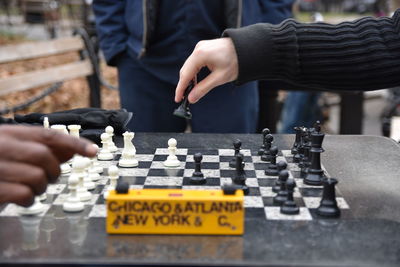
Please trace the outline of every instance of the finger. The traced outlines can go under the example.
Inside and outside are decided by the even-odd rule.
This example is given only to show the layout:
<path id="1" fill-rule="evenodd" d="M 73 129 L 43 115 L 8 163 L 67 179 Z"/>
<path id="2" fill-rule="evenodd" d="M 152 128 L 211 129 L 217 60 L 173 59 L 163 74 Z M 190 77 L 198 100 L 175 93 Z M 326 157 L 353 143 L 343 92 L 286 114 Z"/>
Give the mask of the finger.
<path id="1" fill-rule="evenodd" d="M 42 168 L 35 166 L 27 164 L 15 162 L 0 161 L 0 181 L 10 183 L 22 184 L 30 188 L 35 195 L 39 195 L 45 192 L 48 182 L 48 178 L 45 172 Z"/>
<path id="2" fill-rule="evenodd" d="M 12 183 L 4 182 L 0 182 L 0 203 L 15 203 L 15 204 L 27 207 L 33 204 L 34 200 L 34 194 L 30 188 L 25 185 L 21 184 Z"/>
<path id="3" fill-rule="evenodd" d="M 0 141 L 1 148 L 1 152 L 3 152 L 0 157 L 3 160 L 2 164 L 8 164 L 3 162 L 6 161 L 32 165 L 42 170 L 43 174 L 49 182 L 55 181 L 60 174 L 60 162 L 49 147 L 43 144 L 37 142 L 27 141 L 22 141 L 10 138 L 6 142 Z"/>
<path id="4" fill-rule="evenodd" d="M 179 102 L 183 99 L 183 95 L 190 82 L 195 79 L 197 74 L 201 69 L 201 68 L 205 66 L 201 56 L 198 56 L 198 54 L 192 53 L 189 57 L 185 62 L 180 71 L 180 76 L 178 84 L 176 88 L 175 97 L 175 102 Z"/>
<path id="5" fill-rule="evenodd" d="M 222 84 L 219 72 L 215 71 L 213 72 L 212 72 L 205 78 L 194 87 L 189 95 L 188 99 L 190 103 L 195 103 L 199 100 L 205 95 L 212 89 Z"/>
<path id="6" fill-rule="evenodd" d="M 21 140 L 30 140 L 36 142 L 42 143 L 50 147 L 55 154 L 62 163 L 70 158 L 75 154 L 79 154 L 83 156 L 92 157 L 96 155 L 97 150 L 92 144 L 92 143 L 82 138 L 78 138 L 67 135 L 59 132 L 55 130 L 48 129 L 44 129 L 40 127 L 24 126 L 0 126 L 1 132 L 8 133 L 12 135 L 12 136 Z"/>

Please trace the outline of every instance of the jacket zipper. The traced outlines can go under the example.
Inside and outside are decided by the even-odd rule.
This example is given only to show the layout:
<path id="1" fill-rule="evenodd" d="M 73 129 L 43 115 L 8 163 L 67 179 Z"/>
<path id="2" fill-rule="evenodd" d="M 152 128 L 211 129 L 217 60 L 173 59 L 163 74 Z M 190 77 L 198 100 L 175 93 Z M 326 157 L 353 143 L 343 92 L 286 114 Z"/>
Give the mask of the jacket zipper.
<path id="1" fill-rule="evenodd" d="M 143 0 L 142 3 L 143 22 L 143 31 L 142 44 L 142 48 L 139 54 L 138 58 L 140 58 L 144 56 L 146 52 L 147 40 L 147 27 L 148 29 L 147 20 L 147 0 Z"/>
<path id="2" fill-rule="evenodd" d="M 242 0 L 238 0 L 238 9 L 237 24 L 237 28 L 241 27 L 242 15 L 242 2 L 243 4 Z"/>

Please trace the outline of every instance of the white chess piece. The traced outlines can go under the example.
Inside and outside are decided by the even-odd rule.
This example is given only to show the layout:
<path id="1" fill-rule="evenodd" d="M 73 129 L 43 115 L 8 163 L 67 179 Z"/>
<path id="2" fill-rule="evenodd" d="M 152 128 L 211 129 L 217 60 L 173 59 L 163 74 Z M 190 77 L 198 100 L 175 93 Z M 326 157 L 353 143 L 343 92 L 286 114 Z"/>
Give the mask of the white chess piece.
<path id="1" fill-rule="evenodd" d="M 47 129 L 51 128 L 50 127 L 49 121 L 48 117 L 44 117 L 43 122 L 43 127 Z"/>
<path id="2" fill-rule="evenodd" d="M 119 166 L 124 167 L 134 167 L 138 166 L 138 161 L 135 157 L 136 153 L 136 149 L 133 144 L 132 140 L 134 137 L 134 132 L 126 132 L 123 134 L 124 138 L 124 146 L 121 157 L 118 163 Z"/>
<path id="3" fill-rule="evenodd" d="M 68 181 L 68 187 L 70 191 L 68 198 L 66 200 L 63 204 L 63 210 L 67 212 L 78 212 L 84 210 L 84 204 L 78 196 L 77 192 L 79 180 L 79 175 L 75 174 L 77 173 L 72 173 L 69 178 Z"/>
<path id="4" fill-rule="evenodd" d="M 163 162 L 164 166 L 169 167 L 178 167 L 180 166 L 180 162 L 177 157 L 176 154 L 177 147 L 177 143 L 176 139 L 172 138 L 168 140 L 168 146 L 169 154 L 166 160 Z"/>
<path id="5" fill-rule="evenodd" d="M 99 153 L 97 157 L 98 157 L 99 160 L 112 160 L 113 158 L 113 154 L 110 152 L 109 147 L 109 140 L 110 136 L 106 133 L 102 133 L 100 137 L 101 137 L 102 148 L 101 148 Z"/>
<path id="6" fill-rule="evenodd" d="M 97 155 L 92 158 L 91 157 L 92 163 L 92 167 L 93 171 L 97 172 L 99 174 L 103 172 L 103 168 L 100 163 L 99 163 L 97 159 Z M 99 147 L 95 144 L 92 145 L 98 150 L 96 151 L 99 151 Z"/>
<path id="7" fill-rule="evenodd" d="M 114 128 L 112 126 L 108 126 L 105 128 L 105 132 L 110 136 L 109 141 L 109 148 L 110 152 L 114 152 L 118 151 L 118 149 L 113 140 L 114 132 Z"/>
<path id="8" fill-rule="evenodd" d="M 104 193 L 103 195 L 106 200 L 107 198 L 110 190 L 115 190 L 119 176 L 118 167 L 114 165 L 113 165 L 108 168 L 108 172 L 110 183 L 107 189 Z"/>
<path id="9" fill-rule="evenodd" d="M 85 171 L 86 163 L 85 161 L 80 159 L 81 158 L 75 158 L 72 165 L 73 169 L 73 174 L 74 174 L 78 177 L 79 181 L 78 183 L 77 194 L 81 201 L 86 201 L 91 200 L 92 196 L 92 195 L 87 189 L 84 184 L 84 180 L 86 173 Z"/>
<path id="10" fill-rule="evenodd" d="M 37 195 L 34 199 L 34 203 L 29 207 L 25 208 L 26 207 L 19 207 L 18 212 L 18 214 L 23 215 L 36 215 L 41 213 L 45 210 L 45 206 L 41 203 L 39 198 Z"/>
<path id="11" fill-rule="evenodd" d="M 45 191 L 43 194 L 39 195 L 39 200 L 41 201 L 45 201 L 47 198 L 47 194 Z"/>
<path id="12" fill-rule="evenodd" d="M 62 132 L 60 133 L 68 134 L 68 133 L 67 129 L 65 125 L 57 124 L 51 126 L 51 130 L 52 129 Z M 71 167 L 67 162 L 60 164 L 61 174 L 66 174 L 71 172 Z"/>
<path id="13" fill-rule="evenodd" d="M 85 186 L 87 190 L 94 190 L 96 185 L 95 184 L 91 178 L 89 174 L 89 170 L 91 163 L 90 159 L 86 157 L 80 157 L 80 160 L 83 161 L 84 166 L 84 186 Z"/>
<path id="14" fill-rule="evenodd" d="M 71 136 L 74 136 L 78 138 L 80 137 L 79 132 L 81 128 L 81 126 L 79 125 L 72 124 L 74 125 L 68 125 L 68 129 L 70 133 Z"/>

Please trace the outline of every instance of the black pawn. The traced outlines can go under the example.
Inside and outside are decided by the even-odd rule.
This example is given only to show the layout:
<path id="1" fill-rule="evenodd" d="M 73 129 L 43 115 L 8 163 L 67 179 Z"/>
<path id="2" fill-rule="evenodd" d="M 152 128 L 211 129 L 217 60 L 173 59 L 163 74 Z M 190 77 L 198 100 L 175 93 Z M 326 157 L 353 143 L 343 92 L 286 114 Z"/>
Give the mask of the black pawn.
<path id="1" fill-rule="evenodd" d="M 301 139 L 301 135 L 302 131 L 301 127 L 294 127 L 295 133 L 295 141 L 291 150 L 291 154 L 295 155 L 296 154 L 298 153 L 298 148 L 300 144 Z"/>
<path id="2" fill-rule="evenodd" d="M 195 171 L 194 171 L 192 176 L 190 179 L 190 183 L 193 184 L 205 184 L 206 182 L 206 178 L 204 178 L 204 174 L 201 171 L 201 164 L 202 158 L 203 158 L 201 153 L 196 153 L 193 158 L 194 158 L 195 166 Z"/>
<path id="3" fill-rule="evenodd" d="M 267 134 L 270 134 L 270 130 L 268 128 L 264 128 L 262 131 L 262 141 L 263 143 L 258 152 L 259 157 L 260 156 L 263 155 L 266 147 L 266 142 L 265 138 Z"/>
<path id="4" fill-rule="evenodd" d="M 234 184 L 238 185 L 240 189 L 242 189 L 245 195 L 248 195 L 249 191 L 249 189 L 247 185 L 246 184 L 246 177 L 244 169 L 245 163 L 243 162 L 244 158 L 243 154 L 241 153 L 239 153 L 236 157 L 236 166 L 235 175 L 233 179 Z"/>
<path id="5" fill-rule="evenodd" d="M 278 170 L 276 162 L 276 158 L 278 153 L 278 148 L 275 146 L 273 146 L 270 150 L 270 164 L 269 164 L 267 169 L 265 170 L 265 174 L 269 176 L 278 176 L 279 173 Z"/>
<path id="6" fill-rule="evenodd" d="M 294 189 L 296 185 L 294 180 L 292 179 L 288 179 L 286 183 L 287 195 L 287 199 L 283 204 L 280 209 L 280 212 L 284 214 L 294 215 L 299 213 L 299 208 L 295 202 L 293 197 Z"/>
<path id="7" fill-rule="evenodd" d="M 284 161 L 279 161 L 277 164 L 278 172 L 279 174 L 282 170 L 286 170 L 287 167 L 287 163 Z M 280 188 L 281 182 L 278 177 L 275 183 L 275 185 L 272 189 L 272 191 L 276 193 L 279 192 Z"/>
<path id="8" fill-rule="evenodd" d="M 270 134 L 267 134 L 265 137 L 265 146 L 264 153 L 261 157 L 261 160 L 264 161 L 269 162 L 270 160 L 270 151 L 274 137 Z"/>
<path id="9" fill-rule="evenodd" d="M 338 207 L 336 199 L 335 186 L 338 182 L 335 178 L 324 178 L 322 184 L 323 182 L 323 193 L 320 205 L 317 209 L 317 214 L 324 217 L 335 218 L 340 216 L 340 210 Z"/>
<path id="10" fill-rule="evenodd" d="M 240 140 L 238 139 L 233 142 L 234 150 L 234 159 L 233 157 L 229 163 L 229 165 L 231 168 L 235 168 L 236 166 L 236 158 L 237 156 L 240 152 L 241 146 L 242 144 Z"/>
<path id="11" fill-rule="evenodd" d="M 287 170 L 282 170 L 279 174 L 279 179 L 281 182 L 280 189 L 276 196 L 273 198 L 273 202 L 276 204 L 283 204 L 287 199 L 288 193 L 286 189 L 286 181 L 288 180 L 289 174 Z"/>

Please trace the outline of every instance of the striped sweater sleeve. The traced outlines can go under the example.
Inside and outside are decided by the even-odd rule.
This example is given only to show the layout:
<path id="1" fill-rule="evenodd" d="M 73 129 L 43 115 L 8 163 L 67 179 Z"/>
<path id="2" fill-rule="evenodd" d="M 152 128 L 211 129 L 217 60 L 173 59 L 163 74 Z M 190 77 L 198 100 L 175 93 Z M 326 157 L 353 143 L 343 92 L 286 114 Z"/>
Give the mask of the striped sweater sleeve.
<path id="1" fill-rule="evenodd" d="M 226 30 L 223 35 L 232 38 L 236 50 L 239 64 L 239 75 L 236 83 L 241 84 L 251 80 L 278 80 L 312 89 L 349 90 L 372 90 L 400 86 L 400 9 L 390 18 L 386 17 L 378 18 L 367 17 L 351 22 L 346 22 L 335 25 L 323 23 L 299 23 L 291 19 L 278 25 L 264 24 L 257 24 L 242 28 Z"/>

